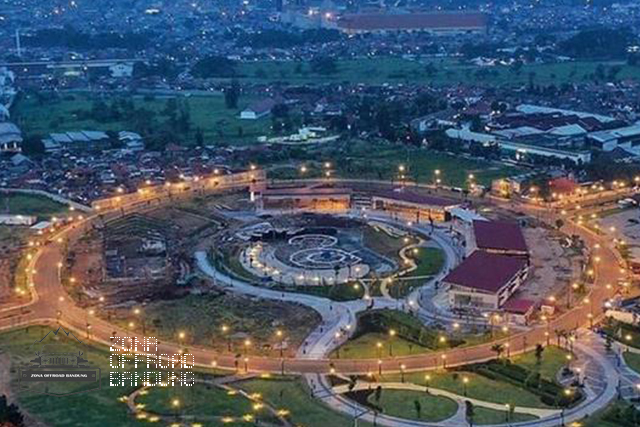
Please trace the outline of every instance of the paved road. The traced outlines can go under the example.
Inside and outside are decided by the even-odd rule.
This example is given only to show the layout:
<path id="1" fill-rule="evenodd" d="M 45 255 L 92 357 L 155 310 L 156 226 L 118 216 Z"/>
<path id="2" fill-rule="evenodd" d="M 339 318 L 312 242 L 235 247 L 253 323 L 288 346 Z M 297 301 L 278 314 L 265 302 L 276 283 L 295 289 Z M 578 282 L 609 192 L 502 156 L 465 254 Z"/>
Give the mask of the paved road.
<path id="1" fill-rule="evenodd" d="M 35 269 L 32 279 L 38 298 L 26 307 L 3 309 L 0 313 L 0 329 L 5 329 L 28 323 L 46 323 L 55 324 L 58 319 L 63 326 L 81 332 L 84 337 L 88 320 L 91 325 L 91 340 L 108 345 L 114 332 L 120 336 L 131 336 L 130 332 L 97 318 L 89 318 L 88 312 L 74 303 L 67 295 L 58 277 L 57 264 L 63 261 L 63 244 L 54 241 L 47 244 L 36 258 Z M 602 247 L 598 251 L 601 261 L 596 268 L 596 280 L 591 298 L 592 304 L 578 306 L 554 320 L 547 327 L 541 326 L 498 341 L 504 344 L 509 343 L 512 355 L 531 349 L 538 343 L 546 343 L 545 331 L 574 329 L 588 322 L 587 317 L 589 313 L 599 316 L 604 301 L 613 295 L 614 291 L 606 288 L 605 284 L 616 284 L 621 277 L 616 256 L 605 236 L 598 236 L 582 228 L 571 229 L 580 235 L 591 248 L 598 242 Z M 377 360 L 333 360 L 305 358 L 284 359 L 259 357 L 249 358 L 246 365 L 249 370 L 278 372 L 283 369 L 292 373 L 328 373 L 332 367 L 343 373 L 364 373 L 378 369 Z M 381 367 L 384 372 L 399 371 L 401 365 L 405 365 L 407 371 L 430 369 L 439 367 L 460 365 L 492 359 L 496 355 L 491 349 L 492 344 L 488 343 L 473 347 L 450 350 L 427 354 L 383 359 Z M 239 364 L 234 355 L 217 353 L 213 351 L 189 346 L 190 352 L 194 355 L 197 365 L 210 366 L 214 361 L 221 368 L 235 369 Z M 66 239 L 83 232 L 91 221 L 85 220 L 64 231 L 62 237 Z M 177 343 L 161 343 L 158 350 L 163 354 L 176 354 L 184 346 Z M 122 211 L 106 214 L 106 217 L 118 215 Z M 244 362 L 240 361 L 239 366 L 244 367 Z M 58 312 L 63 314 L 57 319 Z"/>

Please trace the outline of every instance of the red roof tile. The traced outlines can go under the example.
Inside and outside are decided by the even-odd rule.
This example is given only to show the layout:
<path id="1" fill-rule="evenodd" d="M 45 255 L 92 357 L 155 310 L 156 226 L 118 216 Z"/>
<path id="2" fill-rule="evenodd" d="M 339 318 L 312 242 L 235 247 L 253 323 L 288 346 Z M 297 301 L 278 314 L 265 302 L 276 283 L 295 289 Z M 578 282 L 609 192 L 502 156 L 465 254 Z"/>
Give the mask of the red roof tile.
<path id="1" fill-rule="evenodd" d="M 492 293 L 496 293 L 504 286 L 521 270 L 527 265 L 526 259 L 510 256 L 490 253 L 482 251 L 475 251 L 457 267 L 444 278 L 444 282 Z"/>
<path id="2" fill-rule="evenodd" d="M 519 225 L 513 222 L 497 221 L 482 221 L 476 220 L 473 223 L 475 237 L 477 246 L 481 249 L 494 250 L 524 252 L 528 252 L 526 242 Z"/>

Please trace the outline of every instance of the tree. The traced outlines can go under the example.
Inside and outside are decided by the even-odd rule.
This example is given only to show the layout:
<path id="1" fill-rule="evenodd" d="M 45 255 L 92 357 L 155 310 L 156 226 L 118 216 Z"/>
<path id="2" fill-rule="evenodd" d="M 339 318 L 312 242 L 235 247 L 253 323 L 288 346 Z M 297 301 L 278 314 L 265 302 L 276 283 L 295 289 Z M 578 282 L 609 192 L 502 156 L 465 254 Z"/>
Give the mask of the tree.
<path id="1" fill-rule="evenodd" d="M 229 87 L 224 90 L 225 104 L 227 109 L 238 109 L 238 103 L 240 95 L 240 87 L 238 81 L 234 79 Z"/>
<path id="2" fill-rule="evenodd" d="M 537 365 L 540 365 L 541 363 L 542 357 L 543 351 L 544 353 L 544 348 L 541 344 L 537 344 L 535 348 L 535 357 Z"/>
<path id="3" fill-rule="evenodd" d="M 471 401 L 465 400 L 465 414 L 467 419 L 469 423 L 469 426 L 472 427 L 473 425 L 475 413 L 475 409 L 473 404 Z"/>
<path id="4" fill-rule="evenodd" d="M 0 425 L 5 425 L 13 427 L 21 427 L 25 426 L 24 418 L 17 405 L 15 404 L 9 404 L 6 395 L 2 395 L 0 398 Z"/>
<path id="5" fill-rule="evenodd" d="M 196 146 L 202 146 L 204 143 L 204 136 L 201 128 L 199 127 L 197 127 L 195 133 L 195 140 Z"/>
<path id="6" fill-rule="evenodd" d="M 414 406 L 416 413 L 417 418 L 420 419 L 421 417 L 421 404 L 419 400 L 415 398 L 414 402 Z"/>
<path id="7" fill-rule="evenodd" d="M 25 138 L 21 145 L 21 148 L 24 155 L 31 156 L 36 155 L 41 155 L 45 153 L 45 148 L 40 135 L 30 135 Z"/>
<path id="8" fill-rule="evenodd" d="M 196 77 L 202 78 L 225 77 L 232 77 L 236 75 L 236 63 L 233 61 L 227 58 L 219 56 L 209 56 L 202 59 L 195 64 L 192 69 L 192 74 Z"/>
<path id="9" fill-rule="evenodd" d="M 379 386 L 375 389 L 374 395 L 374 399 L 378 404 L 381 398 L 382 392 L 382 388 L 383 387 Z"/>

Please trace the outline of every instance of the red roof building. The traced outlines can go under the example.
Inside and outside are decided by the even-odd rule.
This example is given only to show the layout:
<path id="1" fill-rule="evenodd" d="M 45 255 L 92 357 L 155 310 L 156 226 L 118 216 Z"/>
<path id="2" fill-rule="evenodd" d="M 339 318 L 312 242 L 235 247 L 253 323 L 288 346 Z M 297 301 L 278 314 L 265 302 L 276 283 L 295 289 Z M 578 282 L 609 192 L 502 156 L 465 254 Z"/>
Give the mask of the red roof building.
<path id="1" fill-rule="evenodd" d="M 460 307 L 475 308 L 480 310 L 499 309 L 527 278 L 529 264 L 525 258 L 505 255 L 482 251 L 475 251 L 443 279 L 444 283 L 449 286 L 449 298 L 452 307 Z"/>
<path id="2" fill-rule="evenodd" d="M 475 220 L 473 223 L 473 231 L 477 248 L 485 251 L 500 254 L 526 256 L 528 255 L 528 248 L 520 226 L 516 222 L 496 221 L 487 221 Z"/>

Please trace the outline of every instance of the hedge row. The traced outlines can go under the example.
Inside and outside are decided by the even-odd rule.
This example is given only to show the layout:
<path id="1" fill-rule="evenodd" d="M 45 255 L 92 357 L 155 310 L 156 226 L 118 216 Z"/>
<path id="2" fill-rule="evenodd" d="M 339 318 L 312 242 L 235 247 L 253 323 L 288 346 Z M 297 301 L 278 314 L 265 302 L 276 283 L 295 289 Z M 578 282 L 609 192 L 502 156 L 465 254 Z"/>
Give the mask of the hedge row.
<path id="1" fill-rule="evenodd" d="M 550 406 L 570 406 L 578 401 L 582 398 L 581 392 L 577 390 L 569 396 L 565 396 L 563 387 L 553 382 L 544 379 L 540 377 L 539 373 L 527 369 L 521 366 L 513 364 L 509 362 L 491 361 L 492 362 L 468 366 L 466 369 L 493 380 L 508 382 L 539 396 L 543 403 Z"/>

